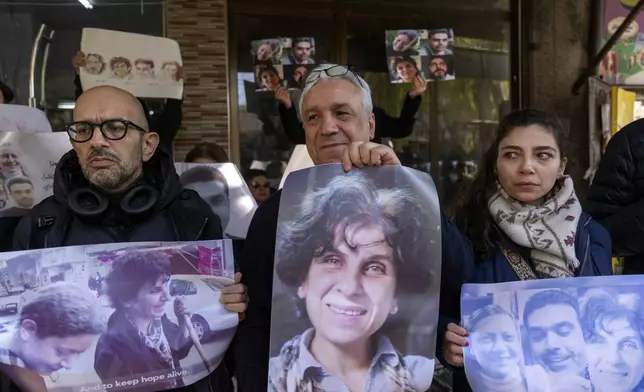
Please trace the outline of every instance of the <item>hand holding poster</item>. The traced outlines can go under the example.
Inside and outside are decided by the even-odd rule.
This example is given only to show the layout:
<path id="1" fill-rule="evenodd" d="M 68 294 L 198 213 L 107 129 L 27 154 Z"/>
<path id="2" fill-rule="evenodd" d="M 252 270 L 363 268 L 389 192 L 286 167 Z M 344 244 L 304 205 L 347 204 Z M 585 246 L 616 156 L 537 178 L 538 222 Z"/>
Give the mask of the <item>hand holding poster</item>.
<path id="1" fill-rule="evenodd" d="M 386 167 L 345 172 L 340 164 L 318 166 L 291 173 L 284 184 L 280 206 L 275 257 L 271 334 L 271 358 L 269 368 L 269 390 L 291 392 L 306 390 L 333 391 L 344 389 L 363 390 L 368 386 L 377 386 L 378 391 L 427 391 L 432 381 L 441 261 L 440 220 L 438 198 L 430 176 L 404 167 Z M 342 377 L 341 370 L 349 365 L 371 370 L 367 373 Z"/>
<path id="2" fill-rule="evenodd" d="M 177 42 L 166 38 L 114 31 L 90 28 L 84 28 L 81 44 L 81 50 L 85 55 L 85 65 L 80 68 L 80 78 L 84 90 L 101 85 L 111 85 L 125 90 L 137 97 L 182 99 L 183 94 L 182 63 L 180 49 Z"/>
<path id="3" fill-rule="evenodd" d="M 499 390 L 553 392 L 585 391 L 604 392 L 638 392 L 644 387 L 644 339 L 642 327 L 644 285 L 641 276 L 622 276 L 590 277 L 551 279 L 480 285 L 465 285 L 462 290 L 461 305 L 463 326 L 469 333 L 469 346 L 464 348 L 465 370 L 473 392 L 490 392 Z"/>
<path id="4" fill-rule="evenodd" d="M 389 30 L 385 32 L 385 38 L 387 51 L 388 67 L 390 71 L 390 83 L 411 83 L 418 74 L 429 81 L 453 80 L 455 78 L 452 46 L 454 38 L 453 29 L 416 30 L 408 29 L 406 30 Z"/>
<path id="5" fill-rule="evenodd" d="M 159 243 L 145 244 L 116 244 L 48 249 L 0 254 L 0 302 L 5 315 L 0 318 L 0 362 L 32 370 L 31 377 L 44 376 L 48 391 L 85 390 L 120 391 L 124 390 L 153 391 L 175 388 L 191 384 L 205 377 L 218 366 L 236 330 L 238 315 L 225 310 L 219 299 L 221 288 L 233 283 L 232 242 L 226 240 L 163 246 Z"/>

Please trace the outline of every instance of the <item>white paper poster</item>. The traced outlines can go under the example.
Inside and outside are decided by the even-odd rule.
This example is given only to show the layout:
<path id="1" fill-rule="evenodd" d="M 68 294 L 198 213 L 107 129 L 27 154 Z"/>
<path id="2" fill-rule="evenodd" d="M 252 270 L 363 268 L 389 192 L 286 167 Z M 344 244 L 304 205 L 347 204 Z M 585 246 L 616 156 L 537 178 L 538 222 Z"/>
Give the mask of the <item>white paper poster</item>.
<path id="1" fill-rule="evenodd" d="M 546 392 L 586 391 L 603 392 L 638 392 L 644 387 L 644 339 L 642 327 L 644 303 L 644 282 L 641 275 L 545 279 L 496 284 L 464 285 L 461 298 L 461 315 L 463 326 L 469 332 L 468 346 L 464 348 L 465 371 L 473 392 L 494 392 L 501 386 L 508 390 L 520 390 Z"/>
<path id="2" fill-rule="evenodd" d="M 303 169 L 315 166 L 311 158 L 305 145 L 296 145 L 291 156 L 280 181 L 279 189 L 282 189 L 287 178 L 290 173 Z"/>
<path id="3" fill-rule="evenodd" d="M 62 156 L 72 148 L 67 134 L 62 132 L 43 134 L 11 133 L 0 133 L 0 216 L 23 216 L 35 205 L 53 193 L 53 182 L 56 165 Z"/>
<path id="4" fill-rule="evenodd" d="M 177 388 L 191 384 L 205 377 L 219 365 L 236 330 L 239 315 L 227 311 L 219 300 L 222 288 L 233 283 L 234 267 L 232 242 L 228 240 L 178 244 L 145 243 L 84 246 L 1 253 L 0 258 L 0 339 L 0 362 L 33 370 L 31 377 L 43 377 L 49 391 L 154 391 Z"/>
<path id="5" fill-rule="evenodd" d="M 291 173 L 282 190 L 276 243 L 271 325 L 271 357 L 269 367 L 269 391 L 292 392 L 305 390 L 334 391 L 346 389 L 345 385 L 361 385 L 363 389 L 387 392 L 402 391 L 428 391 L 433 379 L 441 270 L 441 242 L 439 205 L 435 187 L 429 175 L 399 165 L 345 172 L 340 164 L 317 166 Z M 352 374 L 341 374 L 334 369 L 362 369 Z"/>
<path id="6" fill-rule="evenodd" d="M 174 163 L 183 187 L 194 190 L 212 207 L 213 211 L 221 219 L 224 233 L 228 238 L 238 239 L 245 238 L 257 205 L 246 183 L 234 164 L 230 163 L 212 164 Z"/>
<path id="7" fill-rule="evenodd" d="M 43 111 L 23 105 L 0 104 L 0 133 L 9 132 L 36 133 L 48 133 L 52 132 L 51 124 Z"/>
<path id="8" fill-rule="evenodd" d="M 80 78 L 84 90 L 101 85 L 111 85 L 125 90 L 138 97 L 183 99 L 183 81 L 180 77 L 179 71 L 182 66 L 182 60 L 179 46 L 177 42 L 166 38 L 114 31 L 90 28 L 84 28 L 81 43 L 81 50 L 86 56 L 86 65 L 80 69 Z"/>

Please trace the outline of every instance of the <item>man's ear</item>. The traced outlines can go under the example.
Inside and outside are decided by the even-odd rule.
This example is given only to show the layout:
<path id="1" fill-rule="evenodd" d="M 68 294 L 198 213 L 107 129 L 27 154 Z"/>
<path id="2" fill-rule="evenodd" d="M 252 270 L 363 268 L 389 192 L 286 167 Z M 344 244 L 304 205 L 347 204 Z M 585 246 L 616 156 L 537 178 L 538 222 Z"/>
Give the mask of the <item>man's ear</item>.
<path id="1" fill-rule="evenodd" d="M 19 331 L 21 340 L 27 340 L 35 336 L 36 336 L 37 330 L 37 326 L 36 322 L 30 319 L 25 319 L 21 322 Z"/>
<path id="2" fill-rule="evenodd" d="M 368 120 L 369 124 L 369 139 L 370 141 L 374 139 L 375 135 L 375 125 L 376 127 L 375 120 L 375 115 L 372 113 L 371 113 Z"/>
<path id="3" fill-rule="evenodd" d="M 142 158 L 143 162 L 149 161 L 158 147 L 159 143 L 159 135 L 154 132 L 148 132 L 143 134 L 142 147 Z"/>

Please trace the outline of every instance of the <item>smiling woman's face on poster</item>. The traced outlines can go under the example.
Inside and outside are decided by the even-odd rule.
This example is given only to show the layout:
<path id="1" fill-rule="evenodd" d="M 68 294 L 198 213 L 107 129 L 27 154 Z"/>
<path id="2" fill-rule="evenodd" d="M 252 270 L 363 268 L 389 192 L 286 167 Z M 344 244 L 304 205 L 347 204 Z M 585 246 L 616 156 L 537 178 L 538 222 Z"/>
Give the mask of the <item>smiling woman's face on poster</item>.
<path id="1" fill-rule="evenodd" d="M 427 176 L 405 168 L 345 173 L 340 165 L 324 165 L 290 173 L 283 189 L 276 246 L 271 348 L 275 356 L 270 361 L 269 375 L 271 387 L 283 392 L 292 392 L 310 387 L 322 391 L 334 391 L 339 389 L 364 390 L 369 385 L 384 385 L 381 390 L 395 390 L 402 385 L 405 391 L 426 391 L 430 386 L 434 368 L 433 346 L 436 337 L 430 333 L 418 337 L 412 330 L 435 331 L 437 318 L 438 298 L 440 258 L 440 241 L 434 238 L 438 212 L 433 207 L 434 189 Z M 341 371 L 348 367 L 374 369 L 367 374 Z M 416 320 L 429 320 L 429 324 L 413 325 Z M 422 347 L 410 347 L 409 342 L 419 342 Z"/>
<path id="2" fill-rule="evenodd" d="M 517 327 L 514 321 L 509 315 L 503 314 L 494 314 L 480 321 L 471 334 L 472 348 L 472 352 L 483 372 L 491 378 L 499 379 L 503 379 L 515 376 L 520 376 L 520 364 L 522 349 Z"/>
<path id="3" fill-rule="evenodd" d="M 333 344 L 350 344 L 368 339 L 381 328 L 389 315 L 397 312 L 395 295 L 396 285 L 396 272 L 392 249 L 382 227 L 376 224 L 347 223 L 343 222 L 336 227 L 332 247 L 314 256 L 306 279 L 298 289 L 298 296 L 305 300 L 307 313 L 316 332 L 316 336 Z"/>

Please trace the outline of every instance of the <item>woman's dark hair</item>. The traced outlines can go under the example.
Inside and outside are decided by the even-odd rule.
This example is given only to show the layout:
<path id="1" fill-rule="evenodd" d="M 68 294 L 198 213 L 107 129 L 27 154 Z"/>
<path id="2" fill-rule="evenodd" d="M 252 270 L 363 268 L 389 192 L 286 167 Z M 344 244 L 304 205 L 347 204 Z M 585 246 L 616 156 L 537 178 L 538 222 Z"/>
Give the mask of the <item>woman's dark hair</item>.
<path id="1" fill-rule="evenodd" d="M 401 56 L 395 57 L 394 62 L 394 67 L 397 67 L 398 64 L 406 62 L 412 64 L 418 70 L 419 68 L 417 63 L 415 59 L 408 55 L 405 55 Z"/>
<path id="2" fill-rule="evenodd" d="M 220 146 L 214 143 L 206 142 L 202 142 L 202 143 L 195 145 L 188 153 L 185 158 L 185 163 L 191 163 L 200 158 L 212 159 L 217 163 L 225 163 L 229 162 L 228 157 L 224 149 Z"/>
<path id="3" fill-rule="evenodd" d="M 530 109 L 526 109 L 513 112 L 505 116 L 500 122 L 496 138 L 484 155 L 478 171 L 466 194 L 454 207 L 452 217 L 459 229 L 469 237 L 480 261 L 489 251 L 497 246 L 497 242 L 502 238 L 500 231 L 489 212 L 488 205 L 489 200 L 497 190 L 496 164 L 500 142 L 504 139 L 516 128 L 534 125 L 539 126 L 549 131 L 553 136 L 559 149 L 562 160 L 566 158 L 565 145 L 566 132 L 562 123 L 557 117 L 542 111 Z"/>
<path id="4" fill-rule="evenodd" d="M 641 340 L 644 340 L 642 333 L 642 319 L 636 312 L 632 310 L 619 305 L 617 301 L 617 293 L 608 291 L 603 295 L 597 295 L 590 297 L 582 308 L 580 321 L 584 337 L 587 342 L 592 341 L 595 337 L 601 333 L 611 334 L 613 331 L 609 329 L 609 325 L 612 321 L 621 320 L 625 320 L 633 330 L 637 331 Z"/>
<path id="5" fill-rule="evenodd" d="M 106 292 L 112 306 L 117 310 L 124 310 L 127 303 L 133 300 L 137 297 L 139 290 L 147 284 L 156 285 L 160 278 L 170 279 L 171 275 L 171 266 L 170 259 L 164 252 L 156 251 L 130 251 L 114 259 L 110 272 L 105 279 L 107 286 Z"/>
<path id="6" fill-rule="evenodd" d="M 267 173 L 263 170 L 255 169 L 248 169 L 244 174 L 244 180 L 247 182 L 251 181 L 253 178 L 261 176 L 267 177 Z"/>
<path id="7" fill-rule="evenodd" d="M 357 225 L 361 227 L 376 225 L 382 228 L 388 245 L 392 247 L 396 272 L 397 292 L 424 293 L 431 284 L 433 276 L 429 268 L 431 264 L 427 259 L 431 254 L 432 246 L 428 230 L 436 224 L 429 221 L 429 217 L 413 195 L 404 189 L 378 189 L 372 181 L 356 171 L 349 174 L 334 178 L 326 186 L 306 195 L 294 220 L 280 226 L 277 247 L 277 274 L 285 285 L 294 288 L 298 287 L 306 278 L 313 258 L 321 255 L 333 248 L 336 230 L 340 229 L 344 242 L 350 247 L 355 247 L 347 233 L 350 226 Z"/>

